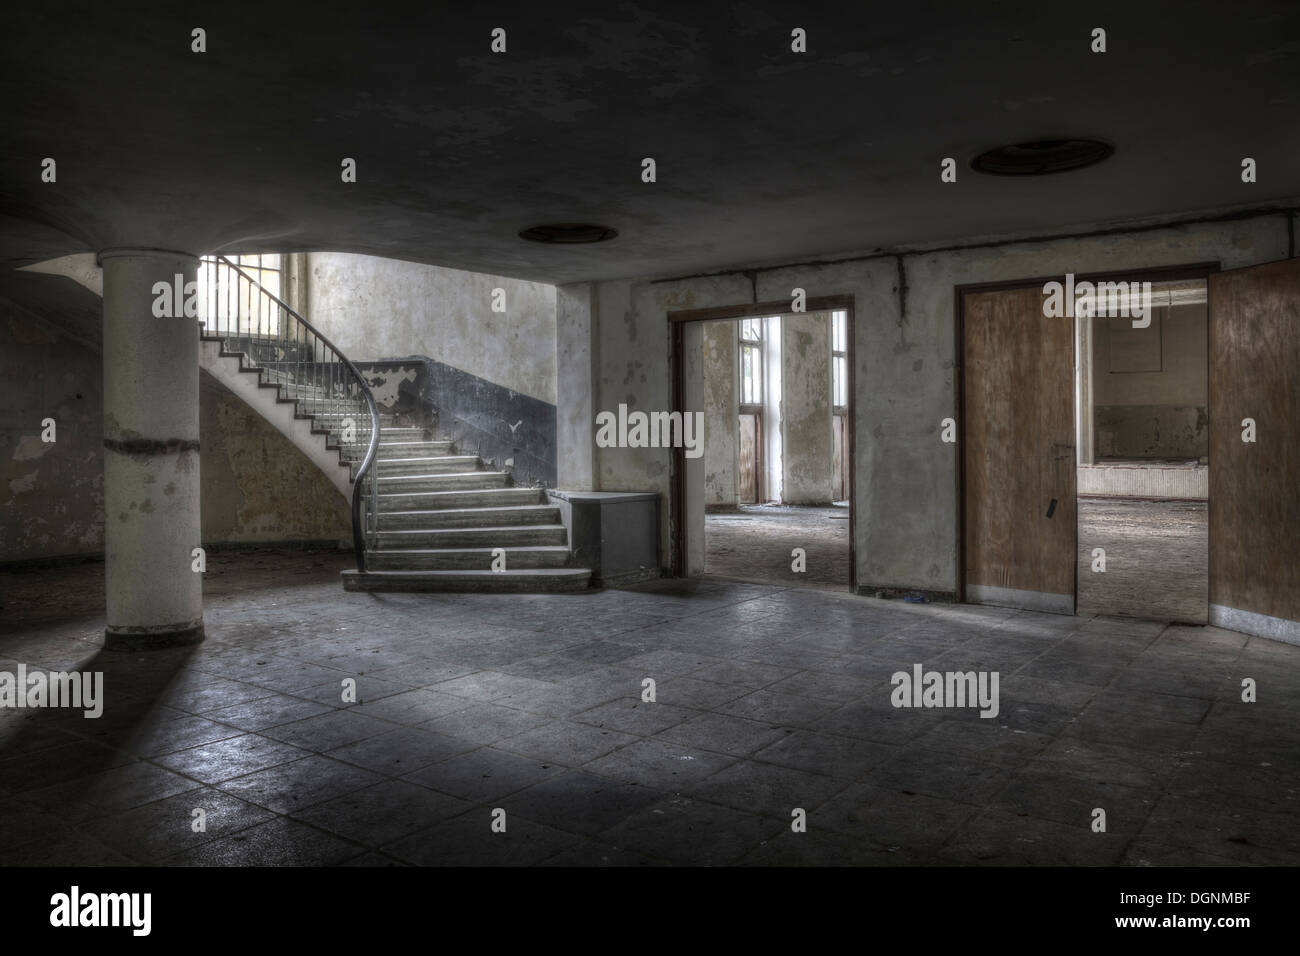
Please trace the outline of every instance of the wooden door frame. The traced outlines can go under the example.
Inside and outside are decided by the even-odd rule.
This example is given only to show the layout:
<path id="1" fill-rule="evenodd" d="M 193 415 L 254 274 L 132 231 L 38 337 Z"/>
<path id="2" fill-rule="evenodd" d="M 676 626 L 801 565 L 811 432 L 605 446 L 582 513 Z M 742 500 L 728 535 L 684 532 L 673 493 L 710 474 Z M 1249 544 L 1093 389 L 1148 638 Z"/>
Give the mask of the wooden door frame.
<path id="1" fill-rule="evenodd" d="M 957 423 L 958 451 L 955 481 L 956 525 L 955 529 L 957 558 L 955 600 L 960 603 L 966 603 L 966 462 L 965 367 L 966 351 L 965 294 L 970 293 L 1005 291 L 1033 287 L 1041 288 L 1048 282 L 1064 280 L 1065 274 L 954 285 L 954 416 Z M 1189 279 L 1208 279 L 1209 275 L 1221 271 L 1221 263 L 1216 260 L 1179 265 L 1137 269 L 1123 269 L 1075 274 L 1075 282 L 1122 281 L 1175 281 Z M 1076 581 L 1074 592 L 1077 612 L 1078 585 Z M 1209 377 L 1209 356 L 1207 347 L 1207 390 Z M 1077 510 L 1076 506 L 1076 562 L 1077 558 Z M 1209 318 L 1207 301 L 1207 336 Z"/>
<path id="2" fill-rule="evenodd" d="M 764 413 L 762 404 L 738 404 L 738 417 L 748 415 L 753 416 L 755 420 L 754 486 L 752 490 L 755 504 L 763 504 L 764 472 L 763 443 Z"/>
<path id="3" fill-rule="evenodd" d="M 671 351 L 672 409 L 685 414 L 684 335 L 686 322 L 793 315 L 790 299 L 780 301 L 672 311 L 667 312 Z M 684 575 L 686 542 L 684 509 L 685 501 L 685 448 L 677 447 L 672 450 L 670 533 L 671 574 L 676 577 Z M 807 298 L 805 313 L 846 311 L 848 394 L 855 400 L 855 296 L 851 294 Z M 853 447 L 855 411 L 853 399 L 847 408 L 850 463 L 849 472 L 849 592 L 857 593 L 855 531 L 857 510 L 855 497 L 856 481 Z"/>

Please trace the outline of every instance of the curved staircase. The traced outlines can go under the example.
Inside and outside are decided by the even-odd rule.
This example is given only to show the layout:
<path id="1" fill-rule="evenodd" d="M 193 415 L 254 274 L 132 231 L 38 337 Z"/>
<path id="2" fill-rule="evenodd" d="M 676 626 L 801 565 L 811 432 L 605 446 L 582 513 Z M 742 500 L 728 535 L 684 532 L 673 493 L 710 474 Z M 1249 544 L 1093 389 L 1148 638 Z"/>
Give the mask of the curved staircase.
<path id="1" fill-rule="evenodd" d="M 591 569 L 573 567 L 568 531 L 543 489 L 515 486 L 509 472 L 488 470 L 477 455 L 458 455 L 452 442 L 435 438 L 436 427 L 412 426 L 378 412 L 366 381 L 354 365 L 306 321 L 236 265 L 219 256 L 206 259 L 218 275 L 202 308 L 201 340 L 212 344 L 204 353 L 204 364 L 305 452 L 351 500 L 357 569 L 342 572 L 344 590 L 541 592 L 582 591 L 591 587 Z M 221 297 L 233 290 L 236 306 L 223 309 Z M 251 301 L 256 294 L 257 305 L 240 304 L 240 295 Z"/>
<path id="2" fill-rule="evenodd" d="M 477 455 L 457 455 L 451 442 L 433 439 L 430 430 L 381 423 L 375 519 L 364 572 L 344 571 L 345 590 L 424 591 L 583 591 L 590 586 L 591 570 L 572 567 L 567 528 L 560 521 L 559 509 L 548 504 L 544 489 L 514 486 L 508 472 L 487 470 Z M 504 570 L 492 570 L 495 548 L 498 567 L 504 559 Z"/>

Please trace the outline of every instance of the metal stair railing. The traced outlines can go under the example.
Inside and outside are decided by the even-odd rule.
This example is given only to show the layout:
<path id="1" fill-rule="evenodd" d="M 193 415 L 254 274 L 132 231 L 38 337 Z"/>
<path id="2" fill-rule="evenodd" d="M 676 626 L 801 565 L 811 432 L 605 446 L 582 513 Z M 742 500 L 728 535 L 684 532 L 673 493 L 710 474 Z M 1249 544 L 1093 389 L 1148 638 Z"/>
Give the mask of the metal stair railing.
<path id="1" fill-rule="evenodd" d="M 222 339 L 223 350 L 243 352 L 264 383 L 278 385 L 277 394 L 290 399 L 327 430 L 327 442 L 334 439 L 351 466 L 359 459 L 353 478 L 350 514 L 357 571 L 365 573 L 367 545 L 373 546 L 378 524 L 378 449 L 380 425 L 373 394 L 356 366 L 305 318 L 264 287 L 256 278 L 222 255 L 201 257 L 199 315 L 206 336 Z"/>

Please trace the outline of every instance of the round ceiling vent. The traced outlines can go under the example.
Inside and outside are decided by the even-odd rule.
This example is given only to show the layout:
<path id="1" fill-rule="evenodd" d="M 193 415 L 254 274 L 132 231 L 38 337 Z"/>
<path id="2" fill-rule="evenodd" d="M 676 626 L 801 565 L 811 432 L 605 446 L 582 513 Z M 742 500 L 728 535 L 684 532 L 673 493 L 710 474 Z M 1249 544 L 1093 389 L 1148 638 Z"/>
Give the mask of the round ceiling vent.
<path id="1" fill-rule="evenodd" d="M 984 152 L 971 161 L 972 168 L 978 171 L 999 175 L 1041 175 L 1083 168 L 1103 161 L 1114 153 L 1114 147 L 1102 141 L 1087 139 L 1055 139 L 1028 142 L 998 147 Z"/>
<path id="2" fill-rule="evenodd" d="M 565 244 L 577 244 L 603 242 L 615 238 L 618 234 L 616 230 L 605 226 L 582 223 L 553 223 L 540 225 L 524 229 L 519 232 L 520 237 L 534 242 Z"/>

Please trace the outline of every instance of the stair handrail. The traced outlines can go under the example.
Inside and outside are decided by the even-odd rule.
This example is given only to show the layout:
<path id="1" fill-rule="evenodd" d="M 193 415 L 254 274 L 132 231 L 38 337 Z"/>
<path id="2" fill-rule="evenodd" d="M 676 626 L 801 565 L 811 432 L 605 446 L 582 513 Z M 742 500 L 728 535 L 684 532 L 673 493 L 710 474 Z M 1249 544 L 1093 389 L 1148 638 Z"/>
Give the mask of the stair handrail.
<path id="1" fill-rule="evenodd" d="M 379 417 L 373 395 L 365 379 L 355 365 L 322 333 L 311 324 L 306 318 L 264 287 L 259 281 L 223 255 L 217 254 L 210 257 L 231 269 L 257 289 L 314 336 L 331 352 L 354 379 L 365 402 L 370 419 L 370 437 L 368 447 L 354 478 L 351 502 L 351 517 L 354 553 L 358 572 L 366 573 L 365 535 L 361 518 L 361 507 L 364 483 L 376 459 L 380 433 Z"/>

